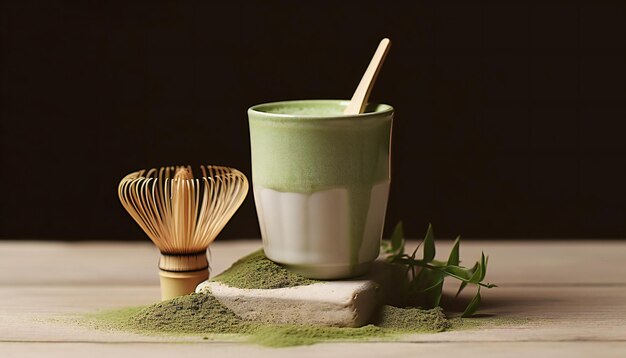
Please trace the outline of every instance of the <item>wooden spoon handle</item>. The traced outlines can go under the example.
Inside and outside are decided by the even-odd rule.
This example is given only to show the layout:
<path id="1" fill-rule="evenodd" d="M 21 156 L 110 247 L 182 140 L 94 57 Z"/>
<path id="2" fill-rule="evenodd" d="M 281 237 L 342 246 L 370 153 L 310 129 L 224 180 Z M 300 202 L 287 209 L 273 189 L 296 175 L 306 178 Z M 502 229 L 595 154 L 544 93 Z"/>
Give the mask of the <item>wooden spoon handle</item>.
<path id="1" fill-rule="evenodd" d="M 351 115 L 362 113 L 365 108 L 372 89 L 380 69 L 388 52 L 391 43 L 388 38 L 384 38 L 380 43 L 353 96 L 350 102 L 344 111 L 344 114 Z"/>

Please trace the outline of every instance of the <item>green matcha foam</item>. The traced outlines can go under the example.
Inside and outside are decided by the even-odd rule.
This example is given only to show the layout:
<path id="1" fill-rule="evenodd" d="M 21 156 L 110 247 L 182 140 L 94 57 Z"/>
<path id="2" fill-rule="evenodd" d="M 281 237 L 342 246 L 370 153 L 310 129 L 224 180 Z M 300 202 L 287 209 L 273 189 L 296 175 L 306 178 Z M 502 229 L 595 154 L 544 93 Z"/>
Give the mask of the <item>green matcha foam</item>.
<path id="1" fill-rule="evenodd" d="M 252 111 L 271 114 L 277 114 L 300 117 L 361 117 L 365 114 L 368 114 L 390 110 L 391 106 L 380 104 L 371 104 L 367 106 L 363 114 L 357 116 L 351 115 L 344 115 L 344 111 L 350 101 L 344 100 L 297 100 L 295 101 L 287 101 L 262 104 L 252 107 Z"/>
<path id="2" fill-rule="evenodd" d="M 393 112 L 393 107 L 383 104 L 370 104 L 365 113 L 358 115 L 343 115 L 343 110 L 348 102 L 341 100 L 310 100 L 308 101 L 291 101 L 263 104 L 251 107 L 248 111 L 250 128 L 253 170 L 253 183 L 278 191 L 306 193 L 337 187 L 355 187 L 371 186 L 390 177 L 389 168 L 390 134 Z"/>

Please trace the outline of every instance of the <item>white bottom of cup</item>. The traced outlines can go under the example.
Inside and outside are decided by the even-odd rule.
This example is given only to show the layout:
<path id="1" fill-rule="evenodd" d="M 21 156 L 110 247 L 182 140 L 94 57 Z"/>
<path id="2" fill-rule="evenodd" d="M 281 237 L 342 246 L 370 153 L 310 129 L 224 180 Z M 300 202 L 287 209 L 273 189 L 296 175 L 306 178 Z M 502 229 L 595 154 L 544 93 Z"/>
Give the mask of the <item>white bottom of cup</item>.
<path id="1" fill-rule="evenodd" d="M 370 267 L 372 266 L 373 260 L 371 261 L 362 263 L 355 265 L 302 265 L 296 265 L 284 264 L 288 269 L 302 276 L 313 279 L 326 280 L 332 280 L 355 277 L 362 275 L 368 272 Z"/>
<path id="2" fill-rule="evenodd" d="M 389 180 L 373 185 L 370 194 L 370 202 L 363 230 L 363 237 L 356 247 L 350 232 L 355 208 L 350 208 L 349 190 L 341 187 L 309 193 L 280 192 L 254 184 L 254 192 L 265 252 L 268 258 L 285 265 L 306 277 L 324 279 L 336 279 L 359 275 L 366 272 L 370 263 L 378 257 L 389 191 Z"/>

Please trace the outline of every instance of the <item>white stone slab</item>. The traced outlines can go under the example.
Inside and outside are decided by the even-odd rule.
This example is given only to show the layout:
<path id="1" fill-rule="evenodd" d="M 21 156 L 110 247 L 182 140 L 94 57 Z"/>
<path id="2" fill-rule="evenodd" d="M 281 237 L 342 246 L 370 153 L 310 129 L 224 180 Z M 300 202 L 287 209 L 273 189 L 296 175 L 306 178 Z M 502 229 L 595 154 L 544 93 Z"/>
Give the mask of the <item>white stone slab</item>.
<path id="1" fill-rule="evenodd" d="M 330 326 L 351 327 L 359 327 L 368 323 L 378 307 L 389 299 L 399 285 L 393 273 L 393 267 L 377 261 L 369 274 L 358 279 L 337 281 L 328 281 L 307 285 L 288 288 L 268 289 L 243 289 L 231 287 L 221 283 L 212 281 L 206 281 L 197 286 L 196 292 L 204 292 L 209 291 L 224 305 L 242 318 L 267 323 L 281 323 L 314 324 Z"/>

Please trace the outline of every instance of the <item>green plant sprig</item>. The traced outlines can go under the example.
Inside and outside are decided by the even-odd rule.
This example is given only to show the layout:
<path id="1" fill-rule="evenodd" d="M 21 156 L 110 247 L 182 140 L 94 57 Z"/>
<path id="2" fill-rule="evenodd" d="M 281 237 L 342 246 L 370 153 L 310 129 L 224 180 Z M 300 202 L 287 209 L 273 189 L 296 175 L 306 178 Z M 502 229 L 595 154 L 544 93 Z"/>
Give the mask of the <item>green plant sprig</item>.
<path id="1" fill-rule="evenodd" d="M 486 275 L 488 259 L 482 252 L 480 259 L 470 268 L 460 266 L 460 235 L 455 241 L 447 261 L 435 260 L 436 249 L 432 225 L 429 224 L 424 240 L 418 245 L 411 255 L 405 254 L 405 241 L 402 222 L 398 222 L 389 241 L 383 240 L 382 247 L 386 262 L 404 265 L 410 278 L 407 295 L 410 301 L 427 308 L 439 307 L 442 295 L 444 280 L 446 276 L 459 280 L 461 284 L 457 292 L 455 298 L 469 285 L 474 285 L 478 288 L 476 294 L 464 310 L 462 317 L 468 317 L 474 314 L 480 305 L 481 301 L 480 291 L 482 287 L 487 288 L 497 287 L 497 285 L 483 282 Z M 416 258 L 417 250 L 423 246 L 423 254 L 421 259 Z"/>

